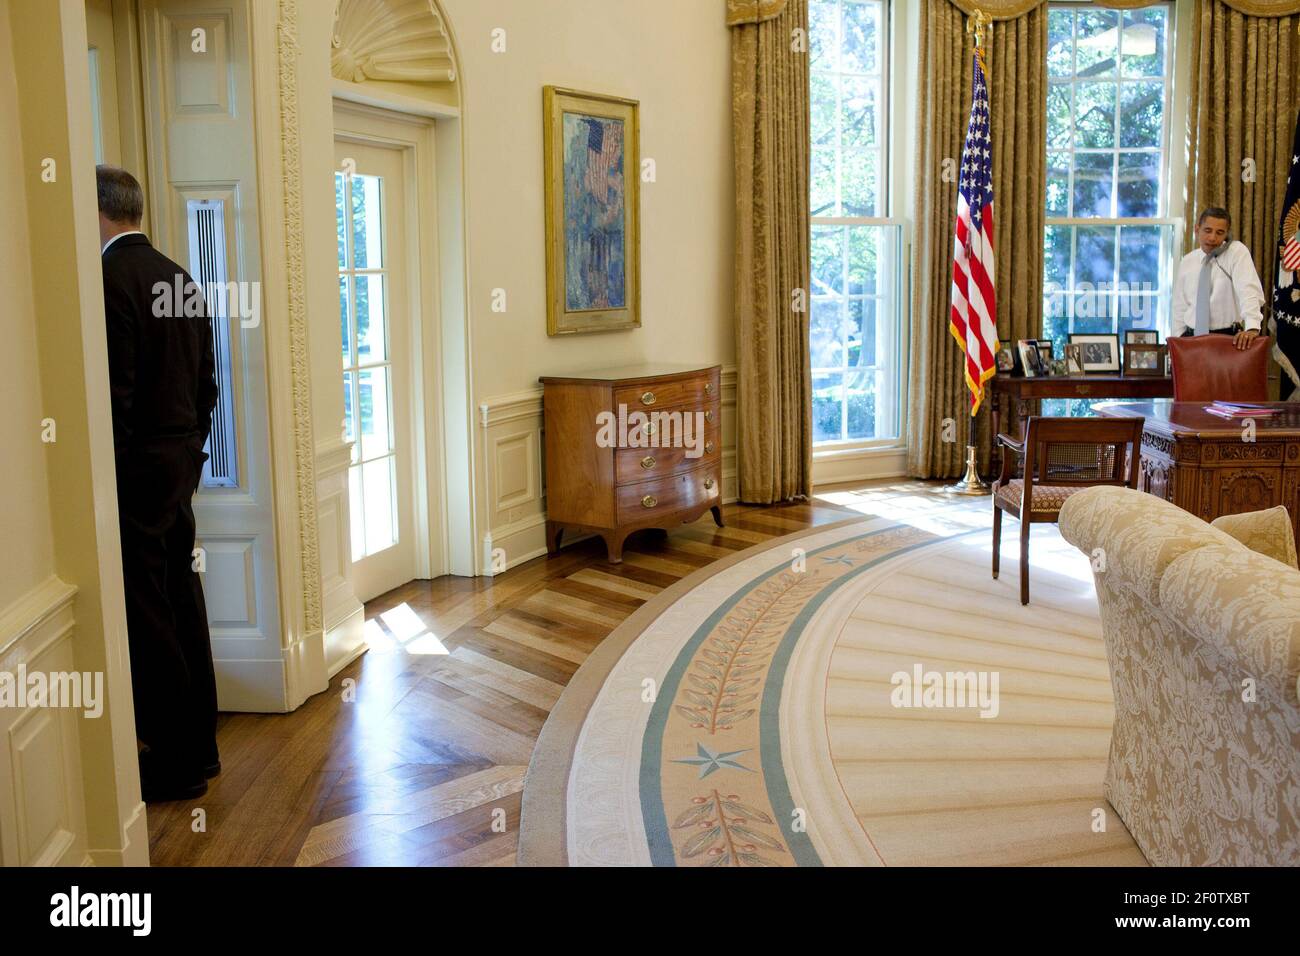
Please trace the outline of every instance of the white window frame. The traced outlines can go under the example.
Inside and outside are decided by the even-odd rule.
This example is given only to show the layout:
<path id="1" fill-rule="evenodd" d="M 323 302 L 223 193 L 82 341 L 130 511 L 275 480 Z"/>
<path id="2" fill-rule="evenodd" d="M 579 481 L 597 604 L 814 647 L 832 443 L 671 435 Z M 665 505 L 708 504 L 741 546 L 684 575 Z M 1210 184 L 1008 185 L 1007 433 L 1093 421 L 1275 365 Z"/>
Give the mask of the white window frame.
<path id="1" fill-rule="evenodd" d="M 820 226 L 894 226 L 899 237 L 894 251 L 898 258 L 896 290 L 895 326 L 891 335 L 896 366 L 895 417 L 898 423 L 897 437 L 831 440 L 813 443 L 814 462 L 863 457 L 865 453 L 896 452 L 906 441 L 906 389 L 908 354 L 908 319 L 910 300 L 910 285 L 908 281 L 909 246 L 905 220 L 889 215 L 895 209 L 892 188 L 903 165 L 897 151 L 904 139 L 893 135 L 892 123 L 895 112 L 893 91 L 906 85 L 895 83 L 894 68 L 905 59 L 892 55 L 896 46 L 901 49 L 905 44 L 904 27 L 893 0 L 879 0 L 881 12 L 879 131 L 880 136 L 877 193 L 878 204 L 887 215 L 870 217 L 810 216 L 810 229 Z M 837 163 L 836 184 L 840 185 L 842 169 Z M 809 290 L 808 314 L 811 321 L 811 290 Z M 865 371 L 858 367 L 844 371 Z"/>
<path id="2" fill-rule="evenodd" d="M 1178 41 L 1179 5 L 1173 0 L 1154 0 L 1145 7 L 1164 6 L 1167 16 L 1161 144 L 1159 148 L 1161 181 L 1157 189 L 1158 215 L 1154 217 L 1104 217 L 1053 216 L 1047 213 L 1044 199 L 1045 227 L 1165 227 L 1171 239 L 1162 257 L 1159 286 L 1153 297 L 1171 305 L 1173 270 L 1179 258 L 1183 218 L 1169 215 L 1175 193 L 1182 191 L 1186 170 L 1172 163 L 1174 118 L 1185 113 L 1174 105 L 1175 76 L 1180 60 Z M 1081 151 L 1084 155 L 1111 153 L 1113 181 L 1118 190 L 1118 165 L 1120 152 L 1153 152 L 1152 148 L 1125 148 L 1120 146 L 1122 87 L 1127 82 L 1150 82 L 1150 78 L 1124 80 L 1122 61 L 1116 67 L 1115 145 L 1109 149 L 1091 148 L 1076 149 L 1072 143 L 1064 149 L 1045 149 L 1048 160 L 1054 152 L 1069 155 L 1067 190 L 1071 211 L 1074 199 L 1074 155 Z M 1117 333 L 1120 320 L 1118 287 L 1120 263 L 1117 232 L 1117 248 L 1110 279 L 1112 288 L 1107 297 L 1112 322 L 1111 331 Z M 1122 22 L 1126 9 L 1105 7 L 1088 0 L 1051 0 L 1048 10 L 1089 8 L 1115 12 L 1121 25 L 1119 44 L 1122 51 Z M 1077 295 L 1076 274 L 1078 230 L 1071 232 L 1069 287 L 1058 292 L 1069 301 Z M 1076 40 L 1072 45 L 1074 64 L 1071 81 L 1047 78 L 1047 95 L 1053 86 L 1078 86 Z M 1168 336 L 1171 308 L 1166 308 L 1157 325 L 1163 341 Z M 1050 307 L 1048 292 L 1044 287 L 1044 312 Z M 1114 208 L 1118 210 L 1118 194 L 1113 197 Z M 1073 331 L 1074 319 L 1071 315 L 1068 328 Z"/>

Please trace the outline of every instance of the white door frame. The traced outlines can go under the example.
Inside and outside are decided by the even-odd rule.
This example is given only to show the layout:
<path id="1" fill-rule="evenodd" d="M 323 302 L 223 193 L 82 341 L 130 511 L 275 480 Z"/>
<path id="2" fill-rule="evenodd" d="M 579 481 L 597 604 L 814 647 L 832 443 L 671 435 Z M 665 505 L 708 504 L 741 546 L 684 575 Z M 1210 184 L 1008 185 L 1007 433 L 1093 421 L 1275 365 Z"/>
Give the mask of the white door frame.
<path id="1" fill-rule="evenodd" d="M 415 229 L 408 228 L 405 254 L 408 282 L 411 354 L 406 359 L 411 380 L 412 451 L 416 578 L 430 578 L 449 573 L 448 521 L 441 390 L 442 349 L 435 128 L 431 118 L 338 99 L 334 101 L 334 139 L 401 150 L 404 171 L 407 214 L 415 213 Z"/>

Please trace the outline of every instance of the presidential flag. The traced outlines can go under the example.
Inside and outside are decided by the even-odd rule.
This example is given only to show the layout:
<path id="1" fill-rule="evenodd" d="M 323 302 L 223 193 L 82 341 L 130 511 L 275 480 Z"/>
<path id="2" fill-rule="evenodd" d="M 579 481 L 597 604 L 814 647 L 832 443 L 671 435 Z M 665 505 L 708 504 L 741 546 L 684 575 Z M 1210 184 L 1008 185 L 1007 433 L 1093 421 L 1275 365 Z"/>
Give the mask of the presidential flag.
<path id="1" fill-rule="evenodd" d="M 1275 338 L 1273 354 L 1283 371 L 1280 393 L 1282 398 L 1300 398 L 1300 115 L 1297 120 L 1278 241 L 1278 267 L 1273 299 L 1273 309 Z"/>
<path id="2" fill-rule="evenodd" d="M 974 58 L 973 98 L 968 130 L 961 162 L 954 244 L 954 261 L 950 328 L 965 356 L 964 378 L 971 394 L 971 416 L 975 415 L 984 397 L 985 384 L 996 372 L 995 357 L 999 349 L 996 321 L 993 195 L 991 176 L 990 108 L 982 51 L 977 47 Z"/>

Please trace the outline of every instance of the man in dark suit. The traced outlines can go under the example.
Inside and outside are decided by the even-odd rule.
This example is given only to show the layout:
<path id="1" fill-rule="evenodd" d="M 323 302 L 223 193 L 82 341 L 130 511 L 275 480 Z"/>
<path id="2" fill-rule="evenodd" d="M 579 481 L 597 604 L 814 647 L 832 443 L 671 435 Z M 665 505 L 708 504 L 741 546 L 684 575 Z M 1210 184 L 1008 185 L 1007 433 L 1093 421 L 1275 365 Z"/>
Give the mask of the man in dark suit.
<path id="1" fill-rule="evenodd" d="M 217 398 L 210 319 L 197 287 L 186 271 L 153 248 L 140 229 L 144 196 L 138 181 L 125 170 L 99 165 L 97 181 L 111 399 L 128 632 L 142 788 L 145 801 L 189 799 L 207 792 L 207 779 L 221 772 L 216 743 L 216 689 L 204 596 L 194 563 L 195 521 L 191 501 L 202 475 L 205 447 Z"/>

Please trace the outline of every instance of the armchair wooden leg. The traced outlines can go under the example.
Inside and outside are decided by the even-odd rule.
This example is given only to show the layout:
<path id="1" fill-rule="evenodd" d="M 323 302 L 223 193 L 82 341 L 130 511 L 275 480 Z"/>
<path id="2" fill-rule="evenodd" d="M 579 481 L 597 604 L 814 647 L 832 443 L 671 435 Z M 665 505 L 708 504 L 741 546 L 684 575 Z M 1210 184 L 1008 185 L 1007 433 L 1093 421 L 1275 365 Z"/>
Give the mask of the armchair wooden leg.
<path id="1" fill-rule="evenodd" d="M 1027 517 L 1022 514 L 1021 523 L 1020 548 L 1020 596 L 1022 605 L 1027 605 L 1029 601 L 1029 544 L 1031 524 Z"/>
<path id="2" fill-rule="evenodd" d="M 998 578 L 1000 566 L 1000 547 L 1002 516 L 1002 509 L 995 504 L 993 510 L 992 543 L 992 576 L 994 580 Z"/>

